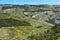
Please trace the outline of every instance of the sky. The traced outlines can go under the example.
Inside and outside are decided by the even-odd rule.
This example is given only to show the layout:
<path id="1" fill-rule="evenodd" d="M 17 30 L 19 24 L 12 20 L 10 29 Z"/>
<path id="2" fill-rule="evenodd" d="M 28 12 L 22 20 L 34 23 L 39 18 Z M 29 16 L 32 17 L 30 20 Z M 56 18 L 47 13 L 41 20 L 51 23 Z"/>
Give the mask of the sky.
<path id="1" fill-rule="evenodd" d="M 55 4 L 59 4 L 60 6 L 60 0 L 0 0 L 0 4 L 35 4 L 33 5 L 40 4 L 51 4 L 51 5 Z"/>

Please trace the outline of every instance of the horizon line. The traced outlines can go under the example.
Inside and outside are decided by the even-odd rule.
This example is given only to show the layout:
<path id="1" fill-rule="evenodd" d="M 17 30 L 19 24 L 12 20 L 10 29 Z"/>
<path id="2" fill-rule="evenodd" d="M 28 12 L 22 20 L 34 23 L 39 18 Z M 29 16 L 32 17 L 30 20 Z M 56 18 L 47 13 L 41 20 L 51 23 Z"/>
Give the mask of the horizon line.
<path id="1" fill-rule="evenodd" d="M 60 5 L 60 4 L 16 4 L 10 3 L 6 3 L 4 4 L 0 4 L 1 5 Z"/>

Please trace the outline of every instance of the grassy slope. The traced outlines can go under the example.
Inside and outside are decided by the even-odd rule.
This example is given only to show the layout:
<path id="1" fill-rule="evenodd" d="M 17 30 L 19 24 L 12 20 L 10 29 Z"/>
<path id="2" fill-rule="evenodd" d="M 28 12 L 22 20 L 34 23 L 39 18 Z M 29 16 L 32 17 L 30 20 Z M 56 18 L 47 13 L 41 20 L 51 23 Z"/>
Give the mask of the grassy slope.
<path id="1" fill-rule="evenodd" d="M 20 40 L 24 40 L 25 39 L 25 40 L 41 40 L 41 35 L 43 35 L 45 31 L 50 30 L 51 29 L 51 27 L 49 27 L 48 25 L 46 25 L 46 23 L 43 22 L 43 23 L 42 23 L 38 21 L 38 22 L 35 20 L 28 17 L 24 18 L 25 16 L 23 15 L 23 13 L 21 9 L 16 9 L 15 7 L 14 9 L 10 9 L 10 10 L 4 10 L 3 14 L 0 14 L 0 17 L 1 19 L 0 19 L 0 27 L 9 29 L 10 32 L 9 37 L 13 37 L 11 39 L 9 38 L 9 40 L 14 40 L 17 39 L 17 40 L 20 39 Z M 43 40 L 45 40 L 44 38 Z M 5 39 L 8 40 L 8 39 Z M 4 39 L 2 38 L 4 40 Z M 13 11 L 12 10 L 13 10 Z M 35 15 L 35 14 L 34 15 Z M 7 38 L 7 37 L 6 37 Z M 39 39 L 40 38 L 40 39 Z"/>

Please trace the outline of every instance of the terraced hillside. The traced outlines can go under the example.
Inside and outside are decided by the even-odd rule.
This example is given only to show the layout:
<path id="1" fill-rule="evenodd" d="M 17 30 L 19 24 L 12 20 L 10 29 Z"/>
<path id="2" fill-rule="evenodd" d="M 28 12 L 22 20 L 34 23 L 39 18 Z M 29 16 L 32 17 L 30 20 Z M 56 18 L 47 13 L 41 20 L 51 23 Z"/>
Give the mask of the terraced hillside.
<path id="1" fill-rule="evenodd" d="M 3 5 L 4 4 L 0 5 L 0 40 L 59 40 L 60 38 L 60 9 L 59 11 L 60 7 L 59 5 L 7 5 L 5 4 Z"/>

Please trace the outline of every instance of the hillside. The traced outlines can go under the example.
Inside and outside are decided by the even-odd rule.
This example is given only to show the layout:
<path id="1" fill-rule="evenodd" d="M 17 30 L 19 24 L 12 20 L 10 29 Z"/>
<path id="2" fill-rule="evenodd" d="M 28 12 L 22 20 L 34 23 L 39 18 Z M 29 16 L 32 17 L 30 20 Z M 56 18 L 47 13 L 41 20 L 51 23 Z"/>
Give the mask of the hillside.
<path id="1" fill-rule="evenodd" d="M 60 37 L 60 5 L 19 5 L 5 4 L 0 4 L 0 40 L 58 40 Z"/>

